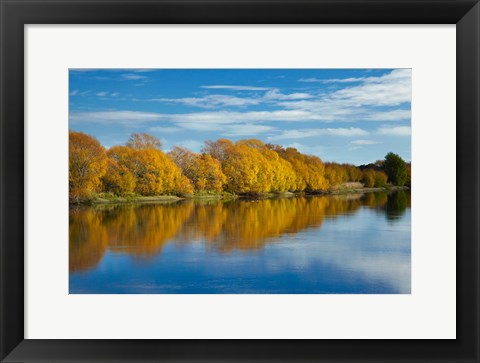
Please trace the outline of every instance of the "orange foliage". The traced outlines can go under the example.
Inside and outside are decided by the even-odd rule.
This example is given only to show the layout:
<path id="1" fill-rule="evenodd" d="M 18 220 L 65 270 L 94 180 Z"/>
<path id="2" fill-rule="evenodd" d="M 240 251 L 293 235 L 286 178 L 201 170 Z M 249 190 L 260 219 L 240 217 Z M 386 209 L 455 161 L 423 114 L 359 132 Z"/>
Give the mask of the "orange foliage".
<path id="1" fill-rule="evenodd" d="M 220 162 L 207 154 L 196 154 L 183 148 L 175 147 L 167 154 L 182 171 L 185 176 L 193 183 L 194 188 L 198 191 L 206 191 L 221 192 L 227 179 L 222 171 Z"/>
<path id="2" fill-rule="evenodd" d="M 325 167 L 321 159 L 315 156 L 302 154 L 295 148 L 288 148 L 284 149 L 277 146 L 274 149 L 280 156 L 291 164 L 296 174 L 295 190 L 300 191 L 306 190 L 307 191 L 315 191 L 327 189 L 329 184 L 325 177 Z"/>
<path id="3" fill-rule="evenodd" d="M 363 182 L 365 187 L 374 187 L 375 183 L 375 171 L 372 169 L 366 169 L 363 171 L 362 182 Z"/>
<path id="4" fill-rule="evenodd" d="M 106 191 L 115 193 L 116 195 L 123 196 L 130 194 L 135 190 L 136 180 L 133 174 L 123 165 L 121 165 L 111 158 L 107 159 L 107 170 L 106 174 L 102 177 L 103 189 Z"/>
<path id="5" fill-rule="evenodd" d="M 97 139 L 83 133 L 69 131 L 69 199 L 76 202 L 89 197 L 94 192 L 100 190 L 101 181 L 101 177 L 105 174 L 107 166 L 105 150 L 100 144 Z"/>
<path id="6" fill-rule="evenodd" d="M 136 149 L 126 146 L 114 146 L 108 150 L 108 155 L 120 165 L 126 168 L 134 176 L 136 181 L 135 192 L 142 195 L 156 195 L 172 193 L 183 193 L 187 194 L 193 192 L 193 187 L 186 177 L 182 174 L 179 168 L 160 150 L 151 148 L 140 149 Z"/>
<path id="7" fill-rule="evenodd" d="M 103 190 L 120 196 L 132 193 L 148 196 L 166 194 L 190 194 L 195 191 L 220 192 L 224 190 L 234 193 L 253 194 L 275 192 L 297 191 L 318 192 L 349 182 L 363 182 L 366 187 L 378 187 L 385 186 L 387 182 L 385 173 L 379 170 L 384 163 L 378 162 L 369 169 L 362 170 L 350 164 L 324 163 L 319 157 L 300 153 L 297 149 L 268 144 L 256 139 L 246 139 L 235 142 L 225 139 L 214 141 L 206 141 L 201 155 L 180 147 L 175 147 L 166 155 L 160 150 L 161 142 L 156 138 L 147 134 L 132 134 L 126 146 L 113 146 L 106 152 L 97 140 L 85 134 L 70 132 L 70 198 L 77 201 L 88 196 L 100 188 L 100 179 L 103 183 Z"/>

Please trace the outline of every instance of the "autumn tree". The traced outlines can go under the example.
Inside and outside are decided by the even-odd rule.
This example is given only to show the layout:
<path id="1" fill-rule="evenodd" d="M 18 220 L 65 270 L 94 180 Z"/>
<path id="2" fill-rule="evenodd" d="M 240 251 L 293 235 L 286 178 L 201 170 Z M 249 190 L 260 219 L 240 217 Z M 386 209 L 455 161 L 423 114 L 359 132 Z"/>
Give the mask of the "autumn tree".
<path id="1" fill-rule="evenodd" d="M 374 187 L 375 185 L 375 171 L 372 169 L 364 169 L 362 173 L 362 177 L 361 181 L 362 181 L 365 187 Z"/>
<path id="2" fill-rule="evenodd" d="M 357 167 L 353 165 L 349 164 L 343 164 L 342 166 L 345 168 L 348 176 L 348 181 L 354 182 L 358 182 L 361 180 L 362 176 L 362 171 Z"/>
<path id="3" fill-rule="evenodd" d="M 405 161 L 398 155 L 391 152 L 385 156 L 384 168 L 390 182 L 395 185 L 403 186 L 407 182 L 408 174 L 407 167 Z"/>
<path id="4" fill-rule="evenodd" d="M 186 175 L 193 166 L 195 162 L 196 154 L 184 148 L 175 145 L 167 155 L 182 171 Z"/>
<path id="5" fill-rule="evenodd" d="M 217 192 L 221 192 L 225 183 L 227 179 L 221 169 L 221 165 L 219 161 L 213 158 L 207 154 L 201 154 L 197 155 L 194 170 L 194 174 L 195 176 L 193 181 L 195 186 L 198 190 L 204 190 Z"/>
<path id="6" fill-rule="evenodd" d="M 193 187 L 188 179 L 184 176 L 179 168 L 160 150 L 156 148 L 137 146 L 134 148 L 127 146 L 115 146 L 109 149 L 108 155 L 112 158 L 119 164 L 127 168 L 133 175 L 136 181 L 135 192 L 142 195 L 156 195 L 172 193 L 188 194 L 193 192 Z"/>
<path id="7" fill-rule="evenodd" d="M 105 174 L 102 178 L 103 187 L 104 191 L 113 193 L 120 196 L 124 196 L 132 193 L 135 189 L 136 184 L 136 180 L 135 176 L 131 173 L 125 165 L 121 165 L 112 158 L 107 158 L 107 170 Z"/>
<path id="8" fill-rule="evenodd" d="M 388 177 L 386 173 L 382 171 L 375 170 L 375 181 L 374 186 L 377 187 L 383 187 L 387 185 L 387 183 Z"/>
<path id="9" fill-rule="evenodd" d="M 133 193 L 149 196 L 165 194 L 190 194 L 197 191 L 220 192 L 224 190 L 236 193 L 258 193 L 296 191 L 317 192 L 349 181 L 354 182 L 361 181 L 368 187 L 383 187 L 389 181 L 400 186 L 410 182 L 410 164 L 407 164 L 397 155 L 390 152 L 383 161 L 357 167 L 351 164 L 325 163 L 317 156 L 304 154 L 291 147 L 285 148 L 279 145 L 266 144 L 257 139 L 246 139 L 235 142 L 225 139 L 207 141 L 201 153 L 195 153 L 180 147 L 174 147 L 167 155 L 160 150 L 161 142 L 155 137 L 148 134 L 132 134 L 125 146 L 113 146 L 107 152 L 96 139 L 82 133 L 70 132 L 70 158 L 69 162 L 70 174 L 70 199 L 75 202 L 88 197 L 93 193 L 102 190 L 123 196 Z"/>
<path id="10" fill-rule="evenodd" d="M 106 172 L 107 165 L 105 149 L 101 145 L 97 139 L 83 133 L 70 131 L 69 134 L 69 197 L 71 201 L 78 202 L 88 197 L 94 192 L 99 191 L 101 184 L 101 178 Z"/>
<path id="11" fill-rule="evenodd" d="M 184 175 L 193 183 L 195 190 L 200 191 L 206 191 L 221 192 L 227 179 L 222 171 L 220 162 L 207 154 L 197 154 L 180 147 L 175 147 L 167 154 L 181 170 Z"/>
<path id="12" fill-rule="evenodd" d="M 325 163 L 325 175 L 331 187 L 332 186 L 339 185 L 348 181 L 352 181 L 349 176 L 349 172 L 348 167 L 333 162 Z"/>
<path id="13" fill-rule="evenodd" d="M 234 148 L 234 144 L 230 140 L 226 139 L 221 139 L 214 141 L 209 140 L 205 142 L 205 145 L 201 152 L 211 155 L 214 158 L 220 161 L 223 166 L 224 163 L 230 155 Z"/>
<path id="14" fill-rule="evenodd" d="M 226 190 L 236 193 L 258 193 L 269 192 L 273 190 L 274 181 L 276 177 L 276 172 L 264 153 L 266 149 L 264 144 L 260 141 L 254 139 L 244 140 L 234 143 L 229 140 L 224 139 L 220 139 L 216 141 L 207 141 L 203 151 L 221 162 L 223 172 L 227 178 L 226 185 Z"/>
<path id="15" fill-rule="evenodd" d="M 378 170 L 372 169 L 368 168 L 370 169 L 364 169 L 362 172 L 362 181 L 366 187 L 383 187 L 387 185 L 387 180 L 388 178 L 385 172 Z"/>
<path id="16" fill-rule="evenodd" d="M 245 145 L 252 149 L 257 153 L 261 155 L 260 159 L 264 167 L 263 173 L 265 173 L 265 181 L 267 184 L 269 191 L 275 192 L 294 191 L 296 186 L 296 174 L 291 164 L 287 161 L 279 156 L 279 154 L 261 141 L 256 139 L 249 139 L 243 140 L 237 142 L 238 145 Z"/>
<path id="17" fill-rule="evenodd" d="M 236 144 L 229 149 L 229 153 L 225 161 L 222 165 L 222 169 L 227 178 L 227 187 L 230 191 L 238 193 L 262 193 L 270 191 L 273 178 L 272 170 L 266 159 L 258 151 L 245 144 Z"/>
<path id="18" fill-rule="evenodd" d="M 126 145 L 134 149 L 140 150 L 155 149 L 160 149 L 162 145 L 159 139 L 151 135 L 144 133 L 139 134 L 137 133 L 132 133 Z"/>
<path id="19" fill-rule="evenodd" d="M 325 167 L 321 159 L 316 156 L 302 154 L 297 149 L 293 148 L 270 147 L 271 149 L 276 151 L 281 157 L 289 162 L 296 174 L 295 186 L 294 190 L 299 191 L 316 191 L 326 189 L 328 188 L 328 182 L 325 177 Z"/>

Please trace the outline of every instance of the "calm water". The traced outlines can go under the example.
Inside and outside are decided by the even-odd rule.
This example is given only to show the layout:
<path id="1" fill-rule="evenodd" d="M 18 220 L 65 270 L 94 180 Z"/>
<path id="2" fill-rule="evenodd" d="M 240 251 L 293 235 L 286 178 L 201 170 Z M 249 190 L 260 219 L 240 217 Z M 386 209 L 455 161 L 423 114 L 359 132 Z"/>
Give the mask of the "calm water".
<path id="1" fill-rule="evenodd" d="M 362 195 L 301 197 L 250 201 L 242 200 L 223 202 L 180 202 L 168 204 L 153 204 L 79 208 L 70 210 L 69 283 L 70 293 L 275 293 L 289 293 L 356 294 L 379 293 L 384 294 L 411 293 L 411 232 L 410 193 L 402 191 L 392 193 L 370 193 Z"/>

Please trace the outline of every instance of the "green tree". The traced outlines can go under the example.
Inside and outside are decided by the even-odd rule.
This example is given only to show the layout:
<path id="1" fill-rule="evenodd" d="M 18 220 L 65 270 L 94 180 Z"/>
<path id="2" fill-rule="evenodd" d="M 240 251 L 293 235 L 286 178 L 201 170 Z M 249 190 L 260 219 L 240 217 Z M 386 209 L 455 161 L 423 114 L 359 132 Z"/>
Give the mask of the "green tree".
<path id="1" fill-rule="evenodd" d="M 407 182 L 408 176 L 407 166 L 404 160 L 398 155 L 391 152 L 385 156 L 384 168 L 390 182 L 395 185 L 403 186 Z"/>

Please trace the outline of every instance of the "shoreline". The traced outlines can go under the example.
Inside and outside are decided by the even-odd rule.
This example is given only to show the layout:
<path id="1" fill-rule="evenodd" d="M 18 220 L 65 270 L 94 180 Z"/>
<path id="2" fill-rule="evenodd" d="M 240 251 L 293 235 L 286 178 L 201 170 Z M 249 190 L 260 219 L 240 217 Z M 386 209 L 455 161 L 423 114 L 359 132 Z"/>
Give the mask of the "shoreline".
<path id="1" fill-rule="evenodd" d="M 324 194 L 327 195 L 338 195 L 347 194 L 359 193 L 382 192 L 389 192 L 403 190 L 410 190 L 410 188 L 406 186 L 391 186 L 389 187 L 371 187 L 361 188 L 341 189 L 328 191 Z"/>
<path id="2" fill-rule="evenodd" d="M 130 197 L 104 196 L 99 196 L 95 197 L 90 200 L 77 203 L 68 203 L 71 205 L 90 205 L 123 204 L 138 204 L 161 203 L 172 203 L 184 200 L 224 200 L 224 201 L 240 199 L 264 199 L 287 198 L 298 197 L 331 196 L 353 194 L 361 194 L 375 192 L 389 192 L 403 190 L 410 190 L 410 188 L 405 186 L 391 186 L 387 187 L 376 187 L 354 188 L 350 188 L 330 190 L 313 193 L 298 192 L 298 193 L 291 192 L 273 193 L 251 194 L 240 195 L 232 194 L 210 194 L 200 195 L 178 196 L 172 195 L 150 196 L 134 196 Z"/>

